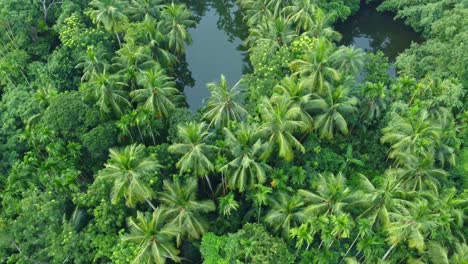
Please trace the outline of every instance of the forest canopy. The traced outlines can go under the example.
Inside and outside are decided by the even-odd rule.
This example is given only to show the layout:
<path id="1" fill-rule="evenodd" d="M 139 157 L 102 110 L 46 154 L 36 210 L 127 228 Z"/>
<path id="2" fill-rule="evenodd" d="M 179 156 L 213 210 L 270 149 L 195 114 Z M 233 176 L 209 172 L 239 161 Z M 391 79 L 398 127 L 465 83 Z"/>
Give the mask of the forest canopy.
<path id="1" fill-rule="evenodd" d="M 348 0 L 177 0 L 0 0 L 0 263 L 350 263 L 468 263 L 467 228 L 468 190 L 468 97 L 468 3 L 463 0 Z M 211 95 L 200 110 L 189 111 L 184 92 L 193 83 L 186 59 L 187 46 L 192 43 L 191 29 L 196 27 L 209 5 L 222 7 L 237 6 L 235 15 L 225 12 L 218 25 L 243 40 L 250 69 L 236 85 L 221 74 L 218 81 L 206 84 Z M 413 44 L 396 58 L 396 78 L 388 74 L 389 60 L 381 51 L 375 53 L 340 44 L 341 34 L 334 29 L 336 23 L 345 21 L 367 2 L 375 2 L 378 12 L 390 12 L 420 34 L 425 41 Z M 234 24 L 234 20 L 242 21 L 239 29 Z"/>

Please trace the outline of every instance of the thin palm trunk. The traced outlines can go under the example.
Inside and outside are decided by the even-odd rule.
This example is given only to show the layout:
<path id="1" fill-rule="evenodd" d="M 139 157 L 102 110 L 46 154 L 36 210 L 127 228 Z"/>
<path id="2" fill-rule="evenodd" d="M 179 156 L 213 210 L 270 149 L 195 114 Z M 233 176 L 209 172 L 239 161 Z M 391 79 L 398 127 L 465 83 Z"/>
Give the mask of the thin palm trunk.
<path id="1" fill-rule="evenodd" d="M 207 182 L 209 187 L 212 194 L 214 194 L 214 192 L 212 188 L 212 186 L 209 178 L 208 175 L 205 175 L 205 178 Z"/>
<path id="2" fill-rule="evenodd" d="M 397 244 L 393 244 L 387 251 L 383 257 L 382 260 L 385 260 L 389 255 L 396 245 Z"/>
<path id="3" fill-rule="evenodd" d="M 117 37 L 118 42 L 120 49 L 122 47 L 121 42 L 120 36 L 119 36 L 118 32 L 115 32 L 116 37 Z"/>
<path id="4" fill-rule="evenodd" d="M 145 198 L 145 200 L 150 206 L 153 210 L 156 210 L 156 208 L 148 198 Z"/>
<path id="5" fill-rule="evenodd" d="M 345 254 L 340 261 L 339 264 L 341 264 L 346 257 L 349 253 L 351 249 L 352 249 L 354 245 L 357 241 L 359 237 L 359 235 L 356 236 L 356 237 L 349 248 L 348 249 Z"/>
<path id="6" fill-rule="evenodd" d="M 258 212 L 258 216 L 257 223 L 259 223 L 261 214 L 261 204 L 259 204 Z"/>

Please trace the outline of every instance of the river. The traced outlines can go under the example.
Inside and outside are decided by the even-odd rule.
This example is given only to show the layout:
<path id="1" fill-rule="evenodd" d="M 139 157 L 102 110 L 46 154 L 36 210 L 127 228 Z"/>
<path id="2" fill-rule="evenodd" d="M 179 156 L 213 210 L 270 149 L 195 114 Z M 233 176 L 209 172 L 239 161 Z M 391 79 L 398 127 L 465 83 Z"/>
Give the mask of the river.
<path id="1" fill-rule="evenodd" d="M 189 30 L 193 40 L 192 44 L 186 46 L 186 60 L 188 67 L 195 82 L 193 86 L 185 89 L 186 100 L 191 110 L 196 111 L 205 105 L 204 100 L 211 94 L 206 87 L 207 83 L 219 81 L 221 73 L 225 75 L 230 85 L 235 84 L 248 70 L 247 54 L 242 47 L 242 39 L 246 38 L 247 30 L 242 19 L 242 14 L 238 9 L 234 0 L 186 0 L 187 5 L 196 16 L 198 22 L 196 27 Z M 396 77 L 394 64 L 396 57 L 414 42 L 422 42 L 421 37 L 408 26 L 399 20 L 394 20 L 392 14 L 378 12 L 375 5 L 367 5 L 363 4 L 358 12 L 343 22 L 336 25 L 335 29 L 341 33 L 343 37 L 340 44 L 347 45 L 353 45 L 364 50 L 373 52 L 381 50 L 389 59 L 390 65 L 389 72 L 391 76 Z"/>
<path id="2" fill-rule="evenodd" d="M 343 22 L 335 25 L 335 29 L 342 34 L 341 44 L 346 45 L 351 45 L 371 52 L 382 51 L 388 57 L 390 65 L 389 72 L 391 76 L 396 77 L 396 72 L 394 64 L 397 56 L 410 46 L 412 42 L 420 43 L 422 39 L 419 34 L 415 32 L 412 28 L 406 25 L 400 20 L 393 20 L 394 14 L 387 12 L 378 12 L 375 4 L 366 5 L 362 4 L 360 10 Z"/>

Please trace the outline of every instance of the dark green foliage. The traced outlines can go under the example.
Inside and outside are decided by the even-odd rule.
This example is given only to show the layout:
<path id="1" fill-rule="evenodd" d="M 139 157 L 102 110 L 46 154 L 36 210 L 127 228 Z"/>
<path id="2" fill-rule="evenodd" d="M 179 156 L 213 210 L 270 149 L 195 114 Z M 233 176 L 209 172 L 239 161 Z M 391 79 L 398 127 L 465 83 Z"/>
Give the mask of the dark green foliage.
<path id="1" fill-rule="evenodd" d="M 256 224 L 247 224 L 241 229 L 235 233 L 222 236 L 217 236 L 211 233 L 204 235 L 202 240 L 201 251 L 204 262 L 208 264 L 215 263 L 234 263 L 238 262 L 245 263 L 294 263 L 295 256 L 289 250 L 286 244 L 280 239 L 272 236 L 265 230 L 263 226 Z"/>
<path id="2" fill-rule="evenodd" d="M 389 61 L 381 52 L 373 53 L 337 45 L 340 35 L 331 27 L 334 22 L 345 19 L 359 9 L 360 0 L 222 0 L 204 1 L 134 0 L 52 1 L 0 0 L 0 263 L 162 263 L 176 261 L 213 264 L 266 263 L 465 263 L 468 254 L 466 218 L 468 175 L 467 51 L 468 6 L 461 0 L 381 0 L 380 10 L 391 11 L 425 36 L 426 41 L 412 46 L 397 58 L 396 78 L 388 75 Z M 194 82 L 185 59 L 185 48 L 192 41 L 188 30 L 197 20 L 182 1 L 200 17 L 214 7 L 220 14 L 219 27 L 228 31 L 229 37 L 243 36 L 251 68 L 240 83 L 245 95 L 245 103 L 228 93 L 223 82 L 210 86 L 214 96 L 208 99 L 209 106 L 194 113 L 184 106 L 183 88 Z"/>
<path id="3" fill-rule="evenodd" d="M 84 103 L 80 94 L 76 92 L 72 92 L 68 93 L 65 93 L 58 96 L 52 100 L 49 107 L 45 110 L 40 122 L 39 123 L 60 135 L 65 139 L 75 139 L 85 133 L 99 122 L 100 116 L 98 111 Z"/>

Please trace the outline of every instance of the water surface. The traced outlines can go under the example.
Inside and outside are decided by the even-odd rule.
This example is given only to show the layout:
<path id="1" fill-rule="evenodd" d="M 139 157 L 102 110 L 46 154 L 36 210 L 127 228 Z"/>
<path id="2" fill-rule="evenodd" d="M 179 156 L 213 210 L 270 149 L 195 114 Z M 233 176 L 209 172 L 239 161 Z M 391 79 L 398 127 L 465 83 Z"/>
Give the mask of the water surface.
<path id="1" fill-rule="evenodd" d="M 241 50 L 242 40 L 240 39 L 242 30 L 242 21 L 237 20 L 235 15 L 239 13 L 236 6 L 231 3 L 235 1 L 222 2 L 216 1 L 200 1 L 200 5 L 189 6 L 199 16 L 200 20 L 196 27 L 189 30 L 193 40 L 192 44 L 186 47 L 186 59 L 190 71 L 195 82 L 194 87 L 186 87 L 184 92 L 190 109 L 194 111 L 205 105 L 204 99 L 209 97 L 210 93 L 206 87 L 207 83 L 214 82 L 219 82 L 221 73 L 225 75 L 228 82 L 231 86 L 235 84 L 242 77 L 243 71 L 246 67 L 246 52 Z"/>
<path id="2" fill-rule="evenodd" d="M 345 21 L 336 25 L 335 29 L 342 34 L 343 38 L 341 42 L 344 45 L 351 45 L 371 52 L 382 51 L 389 59 L 390 67 L 389 71 L 392 76 L 396 76 L 394 64 L 397 56 L 410 46 L 412 42 L 420 43 L 422 39 L 419 34 L 414 31 L 411 27 L 405 25 L 403 21 L 393 19 L 394 14 L 387 12 L 377 12 L 375 3 L 368 5 L 362 5 L 359 11 Z"/>

